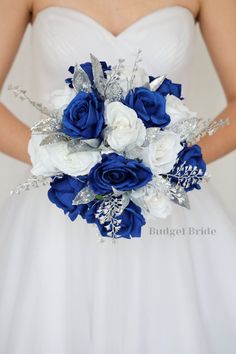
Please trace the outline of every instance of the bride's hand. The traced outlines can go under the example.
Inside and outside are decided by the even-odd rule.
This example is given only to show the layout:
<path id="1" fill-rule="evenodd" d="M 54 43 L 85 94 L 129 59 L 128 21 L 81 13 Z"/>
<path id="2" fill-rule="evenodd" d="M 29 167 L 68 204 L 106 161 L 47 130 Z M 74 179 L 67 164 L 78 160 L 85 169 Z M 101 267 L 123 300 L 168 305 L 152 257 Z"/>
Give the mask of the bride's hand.
<path id="1" fill-rule="evenodd" d="M 19 46 L 26 28 L 30 20 L 30 8 L 28 0 L 0 0 L 0 51 L 1 55 L 0 66 L 0 88 L 3 86 L 4 82 L 16 55 Z M 27 150 L 28 143 L 30 136 L 30 129 L 13 115 L 3 104 L 0 104 L 0 151 L 26 163 L 30 163 L 30 159 Z"/>

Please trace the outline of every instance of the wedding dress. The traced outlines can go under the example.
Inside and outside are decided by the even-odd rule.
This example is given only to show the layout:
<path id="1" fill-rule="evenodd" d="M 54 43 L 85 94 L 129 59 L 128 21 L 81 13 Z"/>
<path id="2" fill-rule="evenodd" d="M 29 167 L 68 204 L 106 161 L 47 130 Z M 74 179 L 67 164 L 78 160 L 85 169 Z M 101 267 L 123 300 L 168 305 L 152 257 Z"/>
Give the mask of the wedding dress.
<path id="1" fill-rule="evenodd" d="M 146 224 L 142 231 L 142 238 L 120 239 L 113 243 L 109 238 L 100 243 L 95 226 L 86 224 L 82 218 L 72 222 L 54 205 L 47 200 L 47 187 L 42 187 L 11 198 L 4 206 L 1 212 L 0 235 L 0 354 L 234 354 L 236 349 L 236 239 L 234 226 L 227 216 L 209 184 L 190 195 L 191 211 L 176 206 L 172 215 L 166 219 Z M 31 50 L 32 72 L 30 93 L 39 101 L 44 100 L 51 92 L 64 86 L 63 80 L 67 77 L 67 68 L 71 65 L 88 61 L 90 52 L 110 64 L 116 64 L 119 58 L 125 58 L 127 63 L 132 65 L 139 48 L 143 50 L 143 67 L 154 76 L 165 74 L 172 80 L 183 84 L 183 95 L 187 96 L 189 74 L 194 46 L 195 22 L 191 12 L 179 5 L 156 11 L 140 19 L 116 37 L 91 18 L 77 11 L 59 7 L 50 7 L 40 12 L 34 21 L 31 34 Z"/>

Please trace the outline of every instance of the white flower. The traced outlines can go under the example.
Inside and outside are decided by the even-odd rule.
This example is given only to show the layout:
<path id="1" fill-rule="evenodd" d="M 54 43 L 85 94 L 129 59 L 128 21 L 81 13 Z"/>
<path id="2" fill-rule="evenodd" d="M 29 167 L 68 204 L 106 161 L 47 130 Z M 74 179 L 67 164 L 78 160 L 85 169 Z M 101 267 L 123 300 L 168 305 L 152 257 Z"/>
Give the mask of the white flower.
<path id="1" fill-rule="evenodd" d="M 76 94 L 75 90 L 66 85 L 64 89 L 54 91 L 50 96 L 47 104 L 49 108 L 54 109 L 61 109 L 62 111 L 66 108 L 76 95 Z"/>
<path id="2" fill-rule="evenodd" d="M 46 146 L 48 153 L 53 164 L 55 166 L 62 172 L 71 176 L 80 176 L 88 174 L 93 166 L 101 160 L 101 156 L 100 152 L 93 149 L 84 151 L 80 151 L 71 153 L 68 149 L 67 142 L 59 142 L 61 143 L 50 144 Z"/>
<path id="3" fill-rule="evenodd" d="M 119 78 L 119 83 L 123 91 L 123 95 L 124 97 L 127 95 L 128 91 L 137 87 L 149 87 L 149 77 L 146 71 L 142 68 L 138 68 L 136 72 L 134 73 L 128 68 L 124 68 L 121 72 L 121 74 Z M 107 76 L 109 81 L 109 78 L 113 73 L 112 69 L 111 71 L 106 71 Z M 129 81 L 130 82 L 133 75 L 134 75 L 134 77 L 131 85 L 129 85 Z"/>
<path id="4" fill-rule="evenodd" d="M 165 218 L 169 215 L 171 214 L 172 208 L 171 202 L 170 200 L 164 193 L 160 192 L 149 186 L 148 188 L 146 187 L 131 192 L 131 197 L 132 201 L 141 207 L 144 214 L 146 218 L 154 217 L 155 218 Z"/>
<path id="5" fill-rule="evenodd" d="M 175 163 L 177 158 L 178 153 L 183 149 L 182 145 L 180 143 L 180 136 L 172 132 L 165 131 L 161 131 L 156 135 L 156 140 L 152 140 L 148 146 L 143 149 L 142 157 L 144 164 L 150 167 L 151 171 L 156 175 L 160 174 L 164 174 L 170 171 Z"/>
<path id="6" fill-rule="evenodd" d="M 51 160 L 48 152 L 45 146 L 40 146 L 41 140 L 42 142 L 43 137 L 39 135 L 32 135 L 28 145 L 28 152 L 30 156 L 32 164 L 32 166 L 31 173 L 36 176 L 47 176 L 47 177 L 56 175 L 59 171 L 53 164 Z"/>
<path id="7" fill-rule="evenodd" d="M 101 160 L 101 156 L 100 152 L 93 149 L 84 151 L 80 151 L 71 153 L 69 150 L 66 142 L 61 142 L 40 146 L 41 141 L 43 140 L 44 136 L 37 135 L 33 135 L 30 140 L 28 149 L 31 159 L 33 167 L 31 171 L 33 175 L 40 176 L 38 175 L 47 176 L 53 176 L 61 172 L 73 176 L 86 175 L 95 164 Z"/>
<path id="8" fill-rule="evenodd" d="M 171 202 L 169 198 L 163 194 L 152 194 L 154 195 L 146 196 L 144 199 L 144 201 L 149 212 L 151 216 L 158 218 L 165 218 L 170 215 L 172 211 L 172 207 Z"/>
<path id="9" fill-rule="evenodd" d="M 166 98 L 166 113 L 170 116 L 172 124 L 178 122 L 178 121 L 197 117 L 197 113 L 195 112 L 190 111 L 187 107 L 183 102 L 183 100 L 181 100 L 175 96 L 173 95 L 167 95 Z"/>
<path id="10" fill-rule="evenodd" d="M 105 137 L 107 141 L 111 148 L 119 152 L 132 149 L 135 146 L 141 146 L 145 139 L 146 133 L 146 129 L 141 119 L 138 118 L 136 112 L 132 109 L 126 106 L 120 102 L 113 102 L 107 104 L 105 110 L 105 120 L 107 127 L 105 131 Z"/>

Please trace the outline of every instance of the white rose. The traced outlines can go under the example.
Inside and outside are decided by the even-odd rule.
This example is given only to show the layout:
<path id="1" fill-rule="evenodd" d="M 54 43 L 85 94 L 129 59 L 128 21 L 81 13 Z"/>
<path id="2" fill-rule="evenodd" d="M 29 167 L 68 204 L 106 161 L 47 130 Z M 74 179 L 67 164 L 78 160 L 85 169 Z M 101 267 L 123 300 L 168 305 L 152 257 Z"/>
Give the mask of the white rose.
<path id="1" fill-rule="evenodd" d="M 159 194 L 156 194 L 145 197 L 144 200 L 145 204 L 148 210 L 148 211 L 152 217 L 161 218 L 165 218 L 170 215 L 172 211 L 172 207 L 171 202 L 168 197 L 162 194 L 158 195 Z"/>
<path id="2" fill-rule="evenodd" d="M 93 166 L 101 160 L 101 155 L 99 151 L 93 150 L 80 151 L 71 153 L 68 149 L 67 142 L 61 142 L 59 143 L 51 144 L 46 146 L 48 153 L 53 164 L 57 168 L 62 172 L 71 176 L 77 176 L 84 175 L 88 174 Z"/>
<path id="3" fill-rule="evenodd" d="M 32 164 L 32 166 L 31 173 L 36 176 L 52 176 L 56 175 L 59 171 L 53 164 L 51 160 L 47 150 L 44 146 L 40 146 L 41 141 L 43 140 L 44 136 L 38 135 L 32 135 L 28 145 L 28 152 L 30 156 Z"/>
<path id="4" fill-rule="evenodd" d="M 50 96 L 47 103 L 48 107 L 52 109 L 61 109 L 62 111 L 66 108 L 76 95 L 76 94 L 75 90 L 66 85 L 64 89 L 54 91 Z"/>
<path id="5" fill-rule="evenodd" d="M 157 175 L 160 174 L 164 174 L 170 171 L 175 163 L 177 158 L 178 153 L 183 149 L 180 143 L 180 136 L 172 132 L 164 131 L 158 133 L 155 141 L 151 141 L 149 145 L 143 149 L 142 156 L 144 164 L 150 167 L 153 173 Z"/>
<path id="6" fill-rule="evenodd" d="M 119 78 L 119 83 L 123 91 L 123 96 L 125 97 L 130 89 L 133 89 L 137 87 L 143 87 L 141 86 L 149 87 L 149 77 L 146 71 L 142 68 L 138 68 L 136 72 L 135 71 L 134 76 L 131 87 L 129 87 L 128 83 L 131 79 L 133 74 L 132 70 L 131 70 L 127 68 L 123 69 Z M 106 72 L 108 79 L 114 73 L 111 71 L 106 71 Z"/>
<path id="7" fill-rule="evenodd" d="M 119 152 L 132 149 L 135 146 L 141 146 L 145 139 L 146 133 L 146 129 L 141 119 L 138 118 L 136 112 L 132 109 L 119 102 L 113 102 L 107 104 L 105 110 L 105 120 L 107 127 L 105 131 L 105 137 L 107 141 L 111 148 Z"/>
<path id="8" fill-rule="evenodd" d="M 190 111 L 187 107 L 183 102 L 183 100 L 181 100 L 175 96 L 173 95 L 167 95 L 166 100 L 166 113 L 170 116 L 172 124 L 178 122 L 178 121 L 187 119 L 197 117 L 197 113 L 195 112 Z"/>
<path id="9" fill-rule="evenodd" d="M 31 171 L 33 175 L 40 176 L 38 175 L 47 176 L 53 176 L 61 172 L 73 176 L 86 175 L 95 164 L 101 160 L 101 156 L 100 152 L 92 149 L 87 151 L 82 151 L 71 153 L 68 149 L 67 142 L 61 142 L 40 146 L 41 141 L 43 140 L 44 136 L 37 135 L 33 135 L 30 140 L 29 144 L 28 149 L 31 159 L 33 167 Z"/>
<path id="10" fill-rule="evenodd" d="M 159 192 L 153 188 L 145 188 L 145 187 L 141 189 L 136 191 L 132 191 L 131 196 L 132 201 L 141 207 L 143 212 L 144 213 L 146 218 L 154 217 L 155 218 L 165 218 L 169 215 L 170 215 L 172 211 L 172 207 L 170 199 L 162 193 Z"/>

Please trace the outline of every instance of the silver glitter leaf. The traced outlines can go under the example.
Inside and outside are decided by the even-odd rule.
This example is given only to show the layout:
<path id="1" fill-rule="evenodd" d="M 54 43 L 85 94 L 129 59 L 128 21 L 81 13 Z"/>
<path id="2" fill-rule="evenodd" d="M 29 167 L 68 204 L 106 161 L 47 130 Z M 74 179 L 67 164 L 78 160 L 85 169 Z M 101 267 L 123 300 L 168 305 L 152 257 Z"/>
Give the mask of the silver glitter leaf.
<path id="1" fill-rule="evenodd" d="M 152 127 L 154 128 L 147 128 L 146 131 L 146 136 L 145 140 L 143 144 L 144 147 L 148 146 L 150 143 L 150 142 L 154 140 L 155 141 L 158 137 L 161 130 L 161 129 L 157 127 Z"/>
<path id="2" fill-rule="evenodd" d="M 181 140 L 181 141 L 186 140 L 192 135 L 194 130 L 196 129 L 199 119 L 198 117 L 192 117 L 194 118 L 184 119 L 172 124 L 165 129 L 165 131 L 170 131 L 175 133 L 179 135 Z"/>
<path id="3" fill-rule="evenodd" d="M 169 196 L 172 201 L 180 206 L 190 209 L 190 205 L 188 196 L 183 187 L 182 187 L 178 184 L 173 185 L 173 183 L 170 187 L 169 192 Z"/>
<path id="4" fill-rule="evenodd" d="M 84 150 L 85 146 L 87 145 L 83 140 L 77 139 L 72 139 L 70 140 L 69 140 L 67 145 L 69 152 L 69 153 L 73 153 Z"/>
<path id="5" fill-rule="evenodd" d="M 106 99 L 110 102 L 119 101 L 121 100 L 123 95 L 123 91 L 118 81 L 113 81 L 108 87 L 106 91 Z"/>
<path id="6" fill-rule="evenodd" d="M 59 134 L 60 133 L 56 134 L 52 134 L 47 136 L 41 141 L 40 146 L 43 146 L 57 143 L 61 142 L 65 142 L 69 141 L 70 138 L 69 138 L 63 134 Z"/>
<path id="7" fill-rule="evenodd" d="M 104 97 L 104 93 L 106 81 L 103 71 L 102 66 L 100 62 L 94 55 L 90 54 L 90 57 L 92 65 L 92 69 L 94 80 L 95 85 L 98 91 L 101 95 L 103 97 Z"/>
<path id="8" fill-rule="evenodd" d="M 72 80 L 73 86 L 77 92 L 83 91 L 88 93 L 92 91 L 91 88 L 91 83 L 89 78 L 87 74 L 80 66 L 76 65 L 75 67 L 75 71 Z"/>
<path id="9" fill-rule="evenodd" d="M 58 132 L 61 128 L 62 127 L 61 122 L 61 120 L 53 118 L 48 117 L 48 118 L 43 119 L 36 123 L 31 129 L 32 133 L 35 134 L 46 134 Z"/>
<path id="10" fill-rule="evenodd" d="M 78 139 L 70 139 L 68 142 L 67 146 L 69 151 L 69 153 L 73 153 L 83 151 L 83 152 L 88 151 L 98 151 L 98 148 L 100 144 L 100 140 L 98 139 L 88 139 L 84 140 Z"/>
<path id="11" fill-rule="evenodd" d="M 90 202 L 94 200 L 96 196 L 95 194 L 89 186 L 88 186 L 86 187 L 85 187 L 77 194 L 72 203 L 72 205 L 88 204 Z"/>
<path id="12" fill-rule="evenodd" d="M 196 127 L 189 136 L 187 140 L 188 143 L 192 145 L 196 143 L 203 137 L 208 134 L 210 136 L 217 132 L 219 129 L 230 124 L 230 120 L 229 118 L 217 120 L 199 118 L 198 119 Z"/>
<path id="13" fill-rule="evenodd" d="M 104 98 L 111 102 L 116 101 L 120 101 L 123 96 L 123 90 L 120 85 L 120 78 L 124 67 L 123 63 L 124 61 L 123 59 L 119 59 L 119 61 L 118 65 L 114 66 L 113 66 L 112 70 L 107 73 L 107 78 L 104 90 Z"/>

